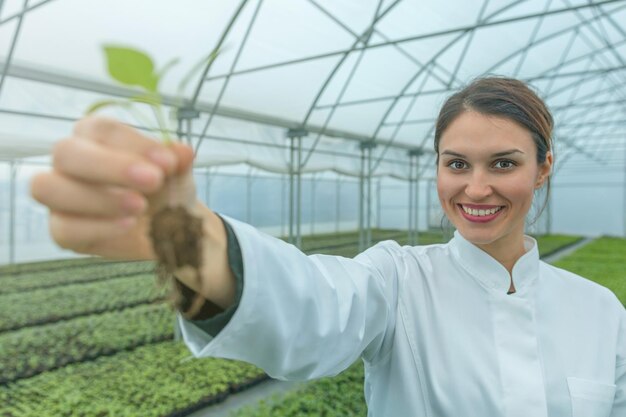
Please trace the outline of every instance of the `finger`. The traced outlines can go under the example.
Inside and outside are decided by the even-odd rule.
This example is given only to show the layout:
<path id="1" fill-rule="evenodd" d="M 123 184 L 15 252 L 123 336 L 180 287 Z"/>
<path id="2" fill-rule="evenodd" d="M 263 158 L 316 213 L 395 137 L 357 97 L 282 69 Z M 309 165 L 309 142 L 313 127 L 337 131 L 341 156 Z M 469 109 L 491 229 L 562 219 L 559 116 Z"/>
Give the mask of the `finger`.
<path id="1" fill-rule="evenodd" d="M 177 169 L 175 173 L 180 175 L 190 170 L 193 164 L 194 158 L 194 153 L 193 149 L 189 146 L 179 142 L 172 142 L 168 147 L 176 156 L 178 163 Z"/>
<path id="2" fill-rule="evenodd" d="M 52 236 L 61 247 L 80 253 L 102 256 L 112 259 L 137 260 L 155 260 L 155 255 L 146 231 L 149 221 L 145 216 L 132 218 L 108 219 L 86 218 L 73 216 L 58 212 L 51 212 L 50 219 L 50 231 Z"/>
<path id="3" fill-rule="evenodd" d="M 74 127 L 74 136 L 84 139 L 94 141 L 106 147 L 141 155 L 160 166 L 168 174 L 174 173 L 177 169 L 178 162 L 175 155 L 168 146 L 156 140 L 145 135 L 133 128 L 116 120 L 97 116 L 89 116 L 78 121 Z"/>
<path id="4" fill-rule="evenodd" d="M 89 182 L 105 185 L 114 185 L 134 189 L 143 193 L 150 193 L 159 189 L 163 183 L 164 173 L 161 168 L 139 155 L 105 147 L 95 142 L 74 138 L 70 138 L 58 142 L 53 149 L 53 166 L 55 170 L 62 174 L 84 182 Z"/>
<path id="5" fill-rule="evenodd" d="M 86 216 L 109 217 L 120 217 L 132 215 L 139 215 L 147 209 L 147 199 L 141 194 L 128 189 L 116 188 L 81 182 L 55 172 L 38 174 L 31 179 L 31 195 L 39 202 L 45 205 L 52 210 Z"/>
<path id="6" fill-rule="evenodd" d="M 97 246 L 104 242 L 118 240 L 128 234 L 131 229 L 138 224 L 138 218 L 131 216 L 111 219 L 103 218 L 97 218 L 81 217 L 51 210 L 49 225 L 51 235 L 58 245 L 65 249 L 69 249 L 81 253 L 85 253 L 100 254 Z"/>

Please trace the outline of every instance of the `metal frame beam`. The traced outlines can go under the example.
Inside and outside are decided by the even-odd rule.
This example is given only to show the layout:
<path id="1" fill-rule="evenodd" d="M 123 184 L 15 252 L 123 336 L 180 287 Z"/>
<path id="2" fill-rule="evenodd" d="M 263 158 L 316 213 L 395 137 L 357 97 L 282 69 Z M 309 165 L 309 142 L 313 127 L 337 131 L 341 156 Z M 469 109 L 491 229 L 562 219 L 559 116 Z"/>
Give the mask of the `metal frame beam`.
<path id="1" fill-rule="evenodd" d="M 415 82 L 428 66 L 433 65 L 441 55 L 461 39 L 470 31 L 476 29 L 469 29 L 462 32 L 448 43 L 439 51 L 418 71 L 411 78 L 400 91 L 399 95 L 394 98 L 374 132 L 372 136 L 372 140 L 376 140 L 378 134 L 389 116 L 395 107 L 399 100 L 399 96 L 403 95 L 410 87 Z M 473 26 L 474 28 L 479 25 L 488 23 L 490 19 L 510 8 L 511 4 L 498 9 L 485 17 L 482 15 L 486 8 L 481 9 L 481 13 L 478 17 L 477 24 Z M 374 165 L 374 171 L 378 167 L 382 159 L 385 155 L 390 146 L 394 144 L 399 129 L 396 129 L 389 140 L 388 140 Z M 402 118 L 403 121 L 408 115 L 418 96 L 415 96 L 414 100 L 407 108 Z M 420 144 L 419 148 L 424 148 L 426 137 L 430 136 L 430 130 Z M 424 87 L 428 74 L 421 85 L 419 91 Z"/>
<path id="2" fill-rule="evenodd" d="M 389 41 L 371 44 L 366 48 L 356 48 L 356 50 L 363 49 L 372 49 L 443 36 L 469 32 L 481 28 L 501 25 L 538 18 L 542 16 L 555 15 L 598 6 L 602 6 L 626 1 L 626 0 L 605 0 L 591 4 L 586 4 L 556 9 L 543 13 L 534 13 L 498 20 L 486 21 L 472 25 L 468 25 L 425 34 L 412 36 Z M 295 64 L 339 56 L 345 52 L 345 50 L 341 50 L 281 62 L 250 68 L 232 73 L 231 76 L 245 74 Z M 224 74 L 219 76 L 209 77 L 208 80 L 222 79 L 228 75 Z M 506 6 L 506 9 L 514 6 L 518 2 L 514 2 Z M 500 12 L 504 11 L 501 8 Z"/>
<path id="3" fill-rule="evenodd" d="M 38 3 L 29 7 L 25 8 L 21 11 L 1 20 L 0 21 L 0 26 L 10 21 L 17 19 L 22 19 L 25 15 L 38 8 L 44 5 L 53 1 L 55 0 L 43 0 Z M 0 6 L 2 6 L 2 2 L 0 2 Z"/>
<path id="4" fill-rule="evenodd" d="M 11 64 L 15 50 L 24 19 L 24 11 L 27 10 L 29 0 L 23 0 L 23 12 L 20 16 L 16 27 L 13 36 L 6 60 L 0 73 L 0 96 L 2 93 L 2 89 L 10 67 L 11 67 Z"/>
<path id="5" fill-rule="evenodd" d="M 193 151 L 197 154 L 212 122 L 216 111 L 218 109 L 231 77 L 229 75 L 224 81 L 216 99 L 213 105 L 213 109 L 210 113 L 196 145 Z M 263 0 L 258 0 L 257 5 L 254 11 L 250 22 L 243 37 L 229 71 L 231 74 L 237 64 L 251 32 L 261 7 Z M 224 31 L 217 45 L 216 50 L 220 48 L 241 12 L 247 0 L 243 0 L 235 13 L 226 29 Z M 193 106 L 197 103 L 200 92 L 205 82 L 206 76 L 214 60 L 211 60 L 207 65 L 198 85 L 191 101 L 190 105 Z"/>
<path id="6" fill-rule="evenodd" d="M 19 64 L 12 64 L 8 70 L 8 75 L 12 77 L 82 90 L 117 97 L 128 98 L 136 96 L 140 91 L 96 81 L 38 69 Z M 288 129 L 300 127 L 300 123 L 295 121 L 253 112 L 222 106 L 217 107 L 210 103 L 198 102 L 195 108 L 202 113 L 214 113 L 219 116 Z M 371 142 L 371 136 L 337 129 L 324 129 L 320 126 L 310 124 L 305 127 L 311 133 L 322 133 L 327 137 L 333 137 L 360 142 Z M 163 104 L 174 108 L 180 103 L 176 97 L 170 95 L 163 95 Z M 408 150 L 414 148 L 410 145 L 396 144 L 392 148 Z M 5 67 L 5 62 L 0 60 L 0 68 Z M 386 141 L 375 141 L 379 144 L 384 144 Z"/>
<path id="7" fill-rule="evenodd" d="M 383 1 L 379 0 L 374 16 L 373 20 L 363 33 L 359 36 L 355 34 L 355 39 L 351 47 L 341 58 L 335 65 L 326 78 L 309 108 L 301 125 L 306 126 L 315 109 L 316 104 L 318 103 L 326 89 L 338 71 L 345 62 L 352 51 L 361 43 L 366 46 L 371 38 L 371 34 L 376 23 L 398 4 L 400 0 L 397 0 L 381 13 L 380 11 Z M 362 49 L 360 52 L 354 65 L 336 100 L 336 103 L 340 101 L 347 90 L 358 67 L 364 55 L 365 49 Z M 307 164 L 322 137 L 323 131 L 318 133 L 310 151 L 306 154 L 303 164 Z M 323 124 L 322 129 L 326 129 L 336 109 L 336 106 L 332 107 Z"/>

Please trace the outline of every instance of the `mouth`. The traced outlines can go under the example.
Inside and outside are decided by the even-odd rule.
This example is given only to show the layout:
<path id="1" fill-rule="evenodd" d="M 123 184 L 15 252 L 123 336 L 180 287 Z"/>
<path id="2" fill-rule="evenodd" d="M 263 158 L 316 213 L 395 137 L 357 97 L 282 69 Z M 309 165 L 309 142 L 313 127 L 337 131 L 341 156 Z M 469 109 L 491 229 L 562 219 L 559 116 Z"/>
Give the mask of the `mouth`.
<path id="1" fill-rule="evenodd" d="M 492 205 L 488 206 L 469 205 L 457 204 L 457 206 L 462 217 L 471 222 L 476 223 L 484 223 L 489 222 L 497 218 L 504 210 L 507 206 L 496 206 Z"/>

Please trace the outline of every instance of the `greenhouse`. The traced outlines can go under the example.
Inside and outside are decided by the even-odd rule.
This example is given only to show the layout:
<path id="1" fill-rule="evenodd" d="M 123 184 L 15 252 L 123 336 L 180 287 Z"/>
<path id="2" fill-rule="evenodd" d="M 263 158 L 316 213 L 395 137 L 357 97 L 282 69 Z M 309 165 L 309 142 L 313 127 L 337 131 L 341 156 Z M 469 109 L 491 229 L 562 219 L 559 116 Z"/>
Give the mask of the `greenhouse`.
<path id="1" fill-rule="evenodd" d="M 34 199 L 30 185 L 35 176 L 55 169 L 55 144 L 73 134 L 74 125 L 91 111 L 120 121 L 155 139 L 176 138 L 194 149 L 193 178 L 198 200 L 215 212 L 245 223 L 291 244 L 308 255 L 321 254 L 351 258 L 380 242 L 391 240 L 402 246 L 443 244 L 453 239 L 454 227 L 446 217 L 438 191 L 438 154 L 433 145 L 439 113 L 446 99 L 480 76 L 511 77 L 526 83 L 547 105 L 554 120 L 550 191 L 538 190 L 526 217 L 525 233 L 536 239 L 541 260 L 605 286 L 626 304 L 626 0 L 427 1 L 407 0 L 279 0 L 157 1 L 0 0 L 0 283 L 0 416 L 43 416 L 365 416 L 364 369 L 360 359 L 337 376 L 289 385 L 246 362 L 215 358 L 192 360 L 163 289 L 155 285 L 155 263 L 148 260 L 116 260 L 77 253 L 56 243 L 50 231 L 49 208 Z M 141 64 L 154 75 L 148 95 L 141 81 L 121 81 L 113 59 L 126 71 Z"/>

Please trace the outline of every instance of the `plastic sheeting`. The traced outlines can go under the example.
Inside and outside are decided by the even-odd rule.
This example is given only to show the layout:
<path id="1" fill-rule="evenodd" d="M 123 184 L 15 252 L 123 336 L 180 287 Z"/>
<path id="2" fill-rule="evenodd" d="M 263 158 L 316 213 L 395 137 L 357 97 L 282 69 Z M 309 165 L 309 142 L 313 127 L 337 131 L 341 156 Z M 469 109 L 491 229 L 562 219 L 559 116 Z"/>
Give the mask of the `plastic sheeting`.
<path id="1" fill-rule="evenodd" d="M 175 57 L 181 61 L 165 76 L 160 89 L 171 101 L 180 96 L 177 87 L 185 72 L 219 44 L 222 52 L 202 80 L 199 73 L 181 95 L 201 112 L 200 118 L 192 121 L 193 142 L 200 143 L 197 164 L 203 166 L 244 163 L 273 172 L 289 172 L 287 129 L 299 127 L 308 131 L 302 146 L 312 150 L 303 171 L 331 170 L 349 175 L 360 175 L 359 142 L 375 140 L 374 159 L 384 158 L 372 174 L 408 177 L 408 149 L 425 149 L 422 175 L 432 168 L 432 142 L 434 119 L 445 97 L 472 78 L 487 72 L 526 79 L 550 104 L 558 121 L 556 135 L 563 149 L 586 150 L 590 159 L 602 160 L 594 140 L 583 140 L 577 123 L 607 121 L 595 126 L 594 134 L 622 132 L 622 147 L 625 121 L 623 80 L 626 51 L 626 1 L 610 0 L 590 2 L 583 0 L 474 1 L 360 0 L 345 1 L 317 0 L 180 1 L 64 0 L 5 0 L 0 7 L 0 61 L 4 62 L 0 90 L 0 154 L 6 158 L 49 152 L 51 143 L 69 133 L 72 124 L 93 101 L 107 97 L 133 94 L 110 80 L 105 72 L 101 44 L 114 43 L 136 46 L 152 55 L 158 69 Z M 104 112 L 134 124 L 139 123 L 119 110 Z"/>

